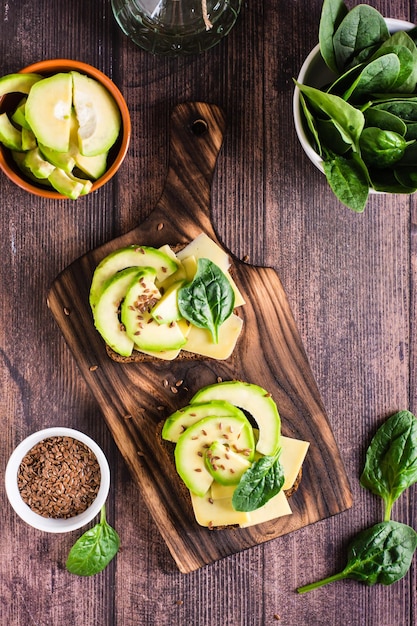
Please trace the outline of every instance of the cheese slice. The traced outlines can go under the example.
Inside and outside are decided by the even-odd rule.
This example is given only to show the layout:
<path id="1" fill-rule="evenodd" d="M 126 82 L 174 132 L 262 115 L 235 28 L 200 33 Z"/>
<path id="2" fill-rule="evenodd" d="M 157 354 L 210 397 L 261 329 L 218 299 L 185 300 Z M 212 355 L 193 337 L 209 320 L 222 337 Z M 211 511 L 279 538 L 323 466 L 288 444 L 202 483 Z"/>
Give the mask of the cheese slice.
<path id="1" fill-rule="evenodd" d="M 250 519 L 250 513 L 235 511 L 232 506 L 231 499 L 225 498 L 218 500 L 214 500 L 210 494 L 200 497 L 190 492 L 192 505 L 197 523 L 202 526 L 210 527 L 247 524 Z"/>
<path id="2" fill-rule="evenodd" d="M 217 345 L 213 341 L 210 331 L 191 325 L 187 339 L 187 343 L 183 347 L 183 349 L 197 354 L 210 357 L 219 360 L 225 360 L 232 354 L 243 325 L 243 320 L 233 313 L 219 328 Z"/>
<path id="3" fill-rule="evenodd" d="M 278 518 L 283 516 L 292 514 L 289 502 L 282 489 L 278 494 L 269 500 L 265 505 L 254 511 L 248 513 L 249 517 L 248 521 L 241 523 L 239 527 L 243 528 L 258 524 Z"/>
<path id="4" fill-rule="evenodd" d="M 223 272 L 227 272 L 230 266 L 230 260 L 229 255 L 204 233 L 202 233 L 176 254 L 177 258 L 181 261 L 189 256 L 193 256 L 197 259 L 202 258 L 208 258 L 220 268 Z"/>
<path id="5" fill-rule="evenodd" d="M 232 504 L 232 498 L 236 485 L 225 486 L 214 481 L 211 486 L 210 493 L 203 498 L 199 498 L 191 494 L 194 511 L 197 521 L 200 525 L 207 526 L 238 525 L 243 528 L 269 521 L 292 513 L 289 501 L 284 492 L 292 487 L 297 477 L 306 455 L 309 446 L 309 442 L 282 436 L 281 440 L 282 450 L 280 460 L 284 469 L 285 480 L 282 490 L 262 507 L 256 510 L 242 514 L 234 510 Z"/>
<path id="6" fill-rule="evenodd" d="M 278 518 L 292 513 L 288 500 L 282 490 L 267 502 L 264 506 L 254 511 L 248 512 L 237 511 L 233 508 L 231 498 L 227 497 L 223 497 L 217 500 L 213 496 L 213 486 L 212 484 L 211 492 L 203 497 L 196 496 L 190 492 L 191 499 L 195 517 L 198 524 L 202 526 L 210 527 L 223 526 L 237 526 L 244 528 Z"/>
<path id="7" fill-rule="evenodd" d="M 308 442 L 292 438 L 281 436 L 281 442 L 282 450 L 280 460 L 284 470 L 285 481 L 283 486 L 283 490 L 287 490 L 292 487 L 297 477 L 304 460 L 310 444 Z"/>

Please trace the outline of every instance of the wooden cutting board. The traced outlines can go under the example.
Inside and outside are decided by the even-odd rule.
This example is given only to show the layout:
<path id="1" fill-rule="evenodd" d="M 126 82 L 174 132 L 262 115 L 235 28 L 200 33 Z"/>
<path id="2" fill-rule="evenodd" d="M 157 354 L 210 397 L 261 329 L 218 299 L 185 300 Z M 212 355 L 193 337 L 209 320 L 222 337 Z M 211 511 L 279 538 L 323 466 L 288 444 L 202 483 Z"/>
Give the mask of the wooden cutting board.
<path id="1" fill-rule="evenodd" d="M 228 361 L 198 360 L 180 360 L 175 362 L 117 363 L 109 358 L 102 340 L 94 328 L 88 298 L 92 275 L 99 261 L 114 249 L 131 244 L 155 246 L 185 244 L 203 232 L 219 243 L 210 218 L 210 193 L 213 174 L 225 131 L 224 114 L 218 107 L 202 103 L 186 103 L 175 107 L 171 119 L 170 158 L 166 182 L 160 199 L 149 217 L 135 229 L 76 260 L 56 278 L 49 291 L 48 304 L 89 387 L 100 407 L 107 424 L 180 571 L 186 573 L 226 556 L 280 536 L 343 511 L 351 506 L 352 500 L 347 476 L 280 279 L 273 269 L 250 266 L 231 255 L 235 280 L 247 301 L 240 311 L 244 321 L 244 329 L 233 355 Z M 246 529 L 212 531 L 197 525 L 190 506 L 182 494 L 181 482 L 166 459 L 166 453 L 157 436 L 158 425 L 171 413 L 184 405 L 203 386 L 219 380 L 239 379 L 261 385 L 272 393 L 281 413 L 283 434 L 312 442 L 303 467 L 303 476 L 299 489 L 291 499 L 292 515 Z"/>

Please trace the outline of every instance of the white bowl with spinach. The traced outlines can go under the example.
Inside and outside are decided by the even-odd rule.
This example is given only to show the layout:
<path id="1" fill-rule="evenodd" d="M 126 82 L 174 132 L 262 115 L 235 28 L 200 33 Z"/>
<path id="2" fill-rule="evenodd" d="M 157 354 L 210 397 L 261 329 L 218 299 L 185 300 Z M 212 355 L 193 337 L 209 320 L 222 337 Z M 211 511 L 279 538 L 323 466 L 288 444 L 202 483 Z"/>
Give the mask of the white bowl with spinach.
<path id="1" fill-rule="evenodd" d="M 417 28 L 409 22 L 382 17 L 376 10 L 368 5 L 358 5 L 349 11 L 341 0 L 324 0 L 319 30 L 319 43 L 310 53 L 303 64 L 297 79 L 293 103 L 294 121 L 297 134 L 304 151 L 317 168 L 324 173 L 332 190 L 341 202 L 356 212 L 364 211 L 370 193 L 415 193 L 417 186 Z"/>

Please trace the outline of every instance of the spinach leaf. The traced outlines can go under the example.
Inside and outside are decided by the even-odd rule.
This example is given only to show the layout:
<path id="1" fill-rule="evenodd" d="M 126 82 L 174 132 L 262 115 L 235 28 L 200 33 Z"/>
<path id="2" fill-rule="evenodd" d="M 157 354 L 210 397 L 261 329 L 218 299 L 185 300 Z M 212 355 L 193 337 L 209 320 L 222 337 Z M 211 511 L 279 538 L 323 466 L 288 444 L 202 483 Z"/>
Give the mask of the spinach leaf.
<path id="1" fill-rule="evenodd" d="M 351 159 L 340 156 L 327 157 L 323 162 L 323 168 L 328 182 L 333 192 L 342 203 L 356 212 L 363 212 L 369 195 L 369 182 L 366 167 L 361 159 L 354 154 Z"/>
<path id="2" fill-rule="evenodd" d="M 372 188 L 380 192 L 403 194 L 412 194 L 417 190 L 416 186 L 403 185 L 397 178 L 393 169 L 385 168 L 387 169 L 368 168 L 368 171 Z M 395 164 L 396 168 L 397 164 Z"/>
<path id="3" fill-rule="evenodd" d="M 322 7 L 319 29 L 319 41 L 321 54 L 326 64 L 332 71 L 337 72 L 338 68 L 336 62 L 333 44 L 333 37 L 336 30 L 345 16 L 348 12 L 348 9 L 342 0 L 324 0 Z"/>
<path id="4" fill-rule="evenodd" d="M 364 126 L 364 117 L 362 112 L 338 96 L 323 92 L 318 89 L 296 82 L 296 84 L 314 110 L 324 114 L 333 120 L 333 122 L 338 129 L 344 141 L 351 144 L 354 150 L 358 152 L 359 138 Z"/>
<path id="5" fill-rule="evenodd" d="M 323 119 L 317 118 L 316 123 L 318 135 L 320 138 L 320 142 L 330 150 L 339 155 L 343 155 L 351 148 L 351 144 L 345 142 L 338 129 L 331 119 Z"/>
<path id="6" fill-rule="evenodd" d="M 242 476 L 233 494 L 232 503 L 234 510 L 248 512 L 258 509 L 265 504 L 282 489 L 285 480 L 283 468 L 279 460 L 280 450 L 273 456 L 264 456 L 252 464 L 252 465 Z"/>
<path id="7" fill-rule="evenodd" d="M 384 130 L 389 130 L 395 132 L 404 137 L 405 137 L 407 130 L 407 126 L 403 120 L 397 116 L 387 111 L 375 109 L 371 107 L 364 110 L 365 126 L 368 127 L 377 127 Z"/>
<path id="8" fill-rule="evenodd" d="M 375 102 L 373 105 L 374 108 L 387 111 L 397 116 L 406 122 L 410 121 L 413 122 L 417 122 L 417 100 L 414 98 L 395 99 L 393 98 L 384 102 Z"/>
<path id="9" fill-rule="evenodd" d="M 368 5 L 360 4 L 349 11 L 340 24 L 335 33 L 333 38 L 333 42 L 336 61 L 339 71 L 349 68 L 349 63 L 360 53 L 369 49 L 369 53 L 372 53 L 373 47 L 389 38 L 389 32 L 384 19 L 380 13 L 374 8 Z"/>
<path id="10" fill-rule="evenodd" d="M 181 288 L 178 293 L 178 305 L 181 315 L 197 327 L 207 329 L 211 332 L 214 342 L 218 344 L 218 328 L 232 314 L 235 301 L 234 292 L 228 279 L 218 266 L 208 259 L 200 257 L 197 267 L 197 271 L 192 282 Z"/>
<path id="11" fill-rule="evenodd" d="M 339 573 L 316 582 L 304 586 L 297 589 L 298 593 L 304 593 L 318 588 L 331 582 L 347 578 L 355 579 L 370 585 L 378 583 L 389 585 L 403 578 L 410 567 L 414 552 L 417 546 L 417 533 L 410 526 L 394 521 L 384 521 L 358 534 L 351 543 L 348 549 L 348 559 L 346 567 Z"/>
<path id="12" fill-rule="evenodd" d="M 404 490 L 417 481 L 417 418 L 408 411 L 400 411 L 389 418 L 376 432 L 367 451 L 365 466 L 360 481 L 362 486 L 383 499 L 385 503 L 385 520 L 389 520 L 393 503 L 397 500 Z"/>
<path id="13" fill-rule="evenodd" d="M 407 144 L 406 140 L 400 134 L 388 130 L 384 130 L 374 127 L 368 127 L 363 130 L 360 139 L 360 146 L 362 158 L 367 165 L 380 168 L 385 168 L 390 166 L 397 162 L 404 154 Z"/>
<path id="14" fill-rule="evenodd" d="M 397 167 L 394 171 L 394 175 L 397 181 L 404 187 L 417 188 L 417 172 L 415 167 Z"/>
<path id="15" fill-rule="evenodd" d="M 322 156 L 322 151 L 321 142 L 317 130 L 317 126 L 316 121 L 314 117 L 311 113 L 307 105 L 305 98 L 301 92 L 300 94 L 300 101 L 302 108 L 305 120 L 307 124 L 307 127 L 310 132 L 312 137 L 315 144 L 315 147 L 319 155 Z"/>
<path id="16" fill-rule="evenodd" d="M 390 38 L 383 43 L 380 48 L 380 52 L 383 53 L 387 48 L 392 49 L 398 48 L 398 50 L 404 48 L 409 51 L 409 55 L 405 55 L 403 51 L 399 52 L 399 57 L 402 64 L 402 77 L 404 80 L 399 80 L 393 87 L 394 90 L 401 92 L 411 93 L 415 91 L 417 80 L 417 48 L 414 41 L 411 38 L 405 31 L 397 31 L 396 33 L 392 34 Z M 407 73 L 406 66 L 407 64 L 411 66 L 408 73 L 408 76 L 404 79 L 404 75 Z M 407 56 L 409 57 L 407 62 Z"/>
<path id="17" fill-rule="evenodd" d="M 348 100 L 350 99 L 356 102 L 362 99 L 370 97 L 374 93 L 379 91 L 383 92 L 389 89 L 397 80 L 400 73 L 401 65 L 398 57 L 395 53 L 390 53 L 377 58 L 365 65 L 365 67 L 343 96 L 343 99 Z M 408 54 L 409 52 L 405 49 Z"/>
<path id="18" fill-rule="evenodd" d="M 101 510 L 100 522 L 91 529 L 87 531 L 78 539 L 70 550 L 66 564 L 66 567 L 69 572 L 80 576 L 90 576 L 101 572 L 108 564 L 118 552 L 120 541 L 118 534 L 106 521 L 105 505 Z"/>

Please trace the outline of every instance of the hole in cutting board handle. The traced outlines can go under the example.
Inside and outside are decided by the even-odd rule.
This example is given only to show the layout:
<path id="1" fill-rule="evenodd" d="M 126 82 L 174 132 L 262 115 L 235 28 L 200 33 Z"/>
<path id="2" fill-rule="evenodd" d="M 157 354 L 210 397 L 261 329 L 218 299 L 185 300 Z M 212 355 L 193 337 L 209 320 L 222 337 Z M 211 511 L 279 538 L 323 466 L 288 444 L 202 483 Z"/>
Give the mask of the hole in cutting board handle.
<path id="1" fill-rule="evenodd" d="M 197 119 L 192 123 L 191 128 L 192 132 L 197 136 L 201 136 L 205 134 L 208 130 L 208 125 L 206 121 L 200 118 L 201 119 Z"/>

